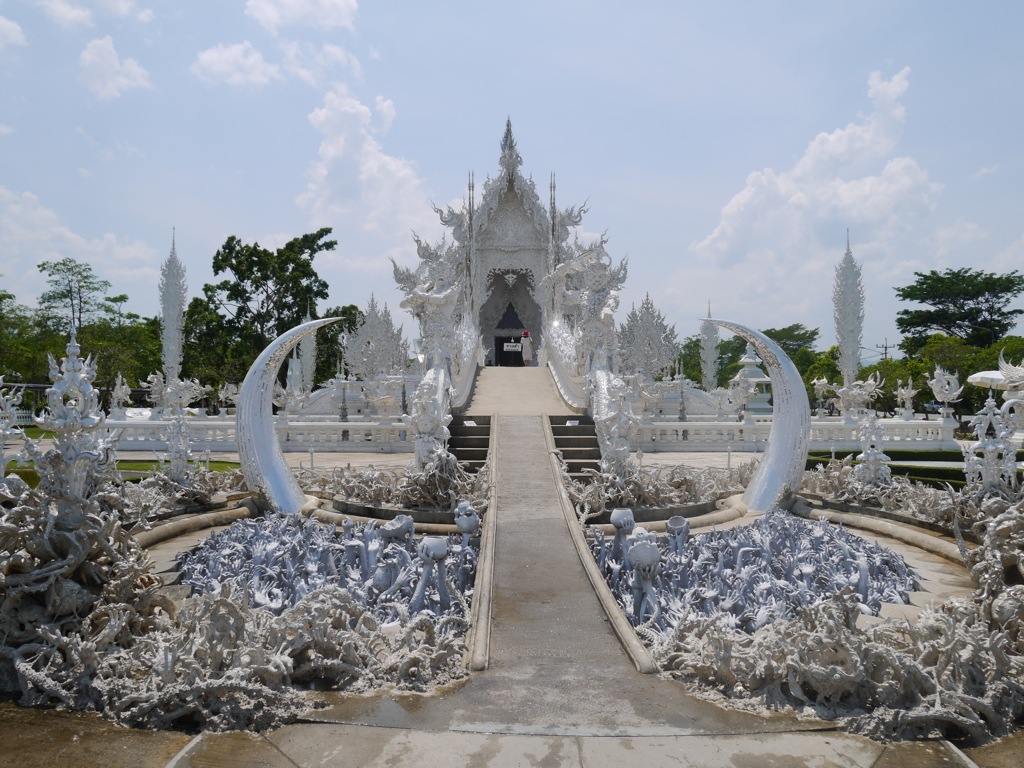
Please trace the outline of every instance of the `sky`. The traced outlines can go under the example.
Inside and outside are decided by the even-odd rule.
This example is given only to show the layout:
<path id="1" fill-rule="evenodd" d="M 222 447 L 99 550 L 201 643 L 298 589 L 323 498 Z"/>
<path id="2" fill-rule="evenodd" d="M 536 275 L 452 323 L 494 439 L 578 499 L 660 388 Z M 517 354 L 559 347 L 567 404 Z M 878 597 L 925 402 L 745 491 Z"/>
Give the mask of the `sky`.
<path id="1" fill-rule="evenodd" d="M 461 205 L 471 170 L 478 186 L 496 174 L 506 119 L 511 119 L 524 168 L 545 200 L 550 173 L 556 173 L 559 208 L 587 203 L 580 240 L 607 236 L 607 252 L 630 263 L 618 318 L 648 294 L 681 338 L 697 334 L 710 305 L 711 315 L 763 330 L 798 323 L 821 330 L 819 349 L 835 343 L 832 296 L 835 269 L 849 241 L 865 287 L 864 361 L 869 362 L 898 341 L 895 287 L 912 284 L 915 272 L 965 267 L 1000 273 L 1024 267 L 1023 45 L 1024 4 L 930 2 L 675 2 L 415 0 L 0 0 L 0 286 L 31 307 L 46 285 L 38 263 L 68 257 L 89 263 L 141 316 L 159 315 L 159 272 L 173 242 L 187 270 L 190 298 L 213 280 L 211 257 L 230 235 L 271 248 L 323 226 L 332 227 L 337 250 L 317 256 L 315 266 L 331 288 L 326 306 L 353 303 L 365 308 L 371 293 L 402 317 L 389 258 L 409 267 L 417 262 L 413 233 L 433 243 L 444 233 L 432 206 Z"/>

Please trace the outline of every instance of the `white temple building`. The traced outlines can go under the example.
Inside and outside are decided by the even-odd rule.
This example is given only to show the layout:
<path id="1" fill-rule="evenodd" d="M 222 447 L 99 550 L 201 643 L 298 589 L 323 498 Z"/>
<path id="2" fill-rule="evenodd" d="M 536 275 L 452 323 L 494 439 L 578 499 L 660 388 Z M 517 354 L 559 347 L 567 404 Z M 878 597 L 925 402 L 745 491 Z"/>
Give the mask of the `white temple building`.
<path id="1" fill-rule="evenodd" d="M 520 365 L 519 352 L 505 352 L 505 343 L 519 341 L 524 331 L 529 331 L 544 360 L 546 330 L 554 320 L 557 308 L 564 309 L 564 293 L 582 288 L 581 277 L 567 265 L 582 253 L 579 243 L 570 241 L 570 229 L 580 224 L 586 208 L 575 207 L 559 210 L 556 204 L 556 187 L 553 173 L 550 185 L 550 199 L 546 205 L 541 201 L 532 178 L 525 177 L 521 170 L 522 161 L 508 120 L 502 141 L 498 177 L 487 179 L 478 202 L 472 174 L 468 186 L 467 202 L 461 210 L 438 210 L 441 221 L 449 230 L 441 244 L 431 250 L 419 242 L 421 257 L 453 259 L 462 267 L 465 287 L 455 314 L 469 314 L 479 328 L 485 364 Z M 611 264 L 601 242 L 590 247 L 594 258 Z"/>

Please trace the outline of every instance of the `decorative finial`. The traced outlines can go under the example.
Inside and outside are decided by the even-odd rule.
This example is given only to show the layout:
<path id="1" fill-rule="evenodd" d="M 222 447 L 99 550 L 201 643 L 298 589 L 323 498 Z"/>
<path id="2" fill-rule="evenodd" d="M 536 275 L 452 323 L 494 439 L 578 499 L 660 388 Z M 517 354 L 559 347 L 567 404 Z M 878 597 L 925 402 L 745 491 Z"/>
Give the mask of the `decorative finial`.
<path id="1" fill-rule="evenodd" d="M 512 133 L 511 119 L 508 117 L 506 125 L 506 129 L 501 146 L 502 152 L 500 163 L 503 174 L 507 179 L 511 180 L 521 165 L 522 160 L 517 150 L 516 143 Z"/>

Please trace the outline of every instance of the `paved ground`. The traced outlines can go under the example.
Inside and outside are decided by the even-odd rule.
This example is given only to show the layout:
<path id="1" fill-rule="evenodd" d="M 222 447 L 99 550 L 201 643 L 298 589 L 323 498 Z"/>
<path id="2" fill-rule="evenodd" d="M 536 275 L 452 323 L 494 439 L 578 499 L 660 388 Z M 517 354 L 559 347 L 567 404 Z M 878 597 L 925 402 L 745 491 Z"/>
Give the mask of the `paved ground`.
<path id="1" fill-rule="evenodd" d="M 972 765 L 969 759 L 940 742 L 887 746 L 832 730 L 828 724 L 780 715 L 762 717 L 725 710 L 695 698 L 669 679 L 637 673 L 612 633 L 574 551 L 558 503 L 556 477 L 544 447 L 541 414 L 565 412 L 545 369 L 487 369 L 478 383 L 469 412 L 494 414 L 498 440 L 495 466 L 497 530 L 490 666 L 461 684 L 430 695 L 327 696 L 330 706 L 310 713 L 309 720 L 260 735 L 241 733 L 201 736 L 124 730 L 86 713 L 38 712 L 0 704 L 0 764 L 22 766 L 88 765 L 201 766 L 516 766 L 520 765 L 581 766 L 873 766 L 877 768 Z M 412 456 L 405 454 L 316 454 L 316 466 L 405 466 Z M 970 753 L 983 768 L 1022 765 L 1024 742 L 1017 738 Z M 735 454 L 646 454 L 644 464 L 723 466 L 750 456 Z M 928 562 L 930 576 L 962 580 L 963 572 L 938 561 Z M 309 454 L 286 454 L 291 466 L 309 466 Z"/>

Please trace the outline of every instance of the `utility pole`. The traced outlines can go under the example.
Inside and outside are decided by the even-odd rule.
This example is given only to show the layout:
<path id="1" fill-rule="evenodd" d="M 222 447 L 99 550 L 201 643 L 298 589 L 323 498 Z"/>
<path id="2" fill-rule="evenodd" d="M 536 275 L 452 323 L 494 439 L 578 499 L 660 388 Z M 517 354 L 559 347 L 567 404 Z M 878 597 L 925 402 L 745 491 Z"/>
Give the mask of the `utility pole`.
<path id="1" fill-rule="evenodd" d="M 884 343 L 881 345 L 875 345 L 876 348 L 883 350 L 883 360 L 888 360 L 888 350 L 891 348 L 895 348 L 896 345 L 889 345 L 886 336 Z"/>

